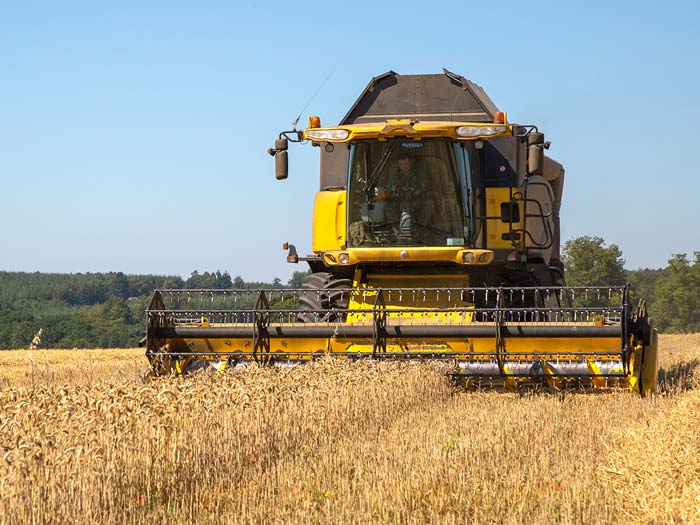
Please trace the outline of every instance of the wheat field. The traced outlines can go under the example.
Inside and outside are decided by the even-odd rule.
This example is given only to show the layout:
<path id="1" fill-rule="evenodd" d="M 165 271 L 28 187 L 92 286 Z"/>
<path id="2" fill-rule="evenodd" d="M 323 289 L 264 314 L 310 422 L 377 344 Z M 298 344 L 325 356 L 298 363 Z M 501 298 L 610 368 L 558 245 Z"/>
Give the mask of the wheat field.
<path id="1" fill-rule="evenodd" d="M 320 361 L 300 368 L 253 368 L 216 374 L 203 373 L 142 383 L 139 376 L 146 364 L 142 350 L 0 351 L 0 523 L 649 523 L 700 523 L 700 335 L 665 335 L 660 337 L 660 393 L 645 399 L 622 392 L 599 394 L 525 394 L 462 391 L 455 389 L 433 364 Z"/>

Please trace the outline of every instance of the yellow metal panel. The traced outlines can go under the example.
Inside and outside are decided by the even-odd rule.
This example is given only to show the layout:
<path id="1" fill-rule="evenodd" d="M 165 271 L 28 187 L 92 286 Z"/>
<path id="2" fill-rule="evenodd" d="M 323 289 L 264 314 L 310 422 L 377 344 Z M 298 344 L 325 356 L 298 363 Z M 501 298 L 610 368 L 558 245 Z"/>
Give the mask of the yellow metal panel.
<path id="1" fill-rule="evenodd" d="M 598 377 L 602 374 L 600 368 L 596 362 L 590 359 L 587 359 L 587 363 L 589 371 L 592 376 L 592 382 L 595 386 L 600 387 L 605 387 L 605 377 Z"/>
<path id="2" fill-rule="evenodd" d="M 592 387 L 625 387 L 635 391 L 640 390 L 639 377 L 643 372 L 640 365 L 642 346 L 635 347 L 632 359 L 632 374 L 623 374 L 621 361 L 618 367 L 620 342 L 619 337 L 591 338 L 572 337 L 556 338 L 531 337 L 509 338 L 501 345 L 496 344 L 496 323 L 480 323 L 473 325 L 493 328 L 494 337 L 458 338 L 433 337 L 414 339 L 386 339 L 386 353 L 447 353 L 445 359 L 453 363 L 492 364 L 497 357 L 504 361 L 499 365 L 506 388 L 514 389 L 527 383 L 530 377 L 515 374 L 513 367 L 516 361 L 540 364 L 547 384 L 553 388 L 565 388 L 579 384 L 586 374 L 565 375 L 560 366 L 573 361 L 588 364 L 588 372 L 593 375 L 600 374 L 602 363 L 612 363 L 608 373 L 619 374 L 619 378 L 592 378 Z M 220 369 L 227 363 L 225 355 L 235 351 L 242 353 L 232 358 L 231 363 L 257 360 L 263 362 L 274 353 L 288 361 L 303 362 L 313 358 L 310 353 L 338 355 L 347 352 L 361 354 L 374 352 L 376 348 L 372 338 L 345 338 L 341 336 L 277 339 L 270 339 L 270 353 L 254 353 L 255 342 L 252 336 L 255 327 L 249 323 L 251 336 L 226 339 L 212 338 L 169 338 L 158 350 L 165 353 L 160 357 L 151 357 L 153 371 L 183 373 L 194 363 L 210 362 Z M 387 324 L 405 326 L 416 325 L 471 325 L 470 311 L 447 310 L 423 313 L 406 307 L 403 313 L 394 311 L 393 301 L 387 303 Z M 362 298 L 358 295 L 353 298 L 354 307 L 370 307 L 365 320 L 359 312 L 351 314 L 345 322 L 356 326 L 372 324 L 372 297 Z M 457 298 L 441 297 L 428 302 L 433 306 L 444 308 Z M 645 393 L 654 389 L 654 377 L 649 374 L 643 387 Z M 480 376 L 465 378 L 466 384 L 480 382 Z M 644 364 L 656 364 L 652 356 L 646 354 Z M 595 326 L 590 323 L 562 323 L 566 325 Z M 217 328 L 235 325 L 222 323 L 208 326 Z M 323 323 L 310 323 L 305 326 L 323 326 Z M 655 340 L 647 351 L 656 349 Z M 491 376 L 484 376 L 487 385 Z M 508 361 L 510 355 L 515 361 Z M 592 353 L 598 354 L 594 359 Z"/>
<path id="3" fill-rule="evenodd" d="M 473 312 L 462 310 L 467 304 L 460 293 L 451 291 L 438 291 L 468 286 L 468 276 L 463 274 L 423 274 L 419 275 L 403 274 L 367 274 L 364 278 L 356 276 L 355 283 L 356 290 L 350 295 L 349 308 L 353 310 L 366 310 L 360 313 L 349 313 L 346 322 L 363 324 L 372 323 L 373 319 L 372 314 L 367 312 L 372 310 L 377 296 L 377 289 L 384 289 L 383 297 L 387 311 L 388 324 L 392 324 L 399 319 L 401 325 L 444 324 L 453 325 L 473 322 Z M 397 292 L 390 289 L 405 288 L 422 288 L 427 285 L 434 290 L 412 292 L 408 290 Z M 450 311 L 451 307 L 462 311 Z M 436 309 L 436 311 L 426 311 L 426 309 Z"/>
<path id="4" fill-rule="evenodd" d="M 487 236 L 486 243 L 486 248 L 491 250 L 500 249 L 512 249 L 513 247 L 511 240 L 503 240 L 503 235 L 509 233 L 509 223 L 504 222 L 500 219 L 501 213 L 501 204 L 509 202 L 511 194 L 509 188 L 486 188 L 485 192 L 486 196 L 486 215 L 490 217 L 497 217 L 487 220 L 486 229 Z M 519 206 L 520 221 L 513 224 L 513 228 L 517 229 L 522 228 L 522 219 L 525 211 L 522 205 Z"/>
<path id="5" fill-rule="evenodd" d="M 409 273 L 368 273 L 366 276 L 366 282 L 360 281 L 353 286 L 357 287 L 362 286 L 372 288 L 385 288 L 389 286 L 400 288 L 412 287 L 421 288 L 431 287 L 458 288 L 464 288 L 469 286 L 468 274 L 455 274 L 451 273 L 441 274 L 426 274 L 422 273 L 417 275 Z"/>
<path id="6" fill-rule="evenodd" d="M 495 123 L 473 122 L 436 121 L 425 121 L 413 122 L 408 119 L 390 120 L 384 121 L 332 127 L 310 128 L 304 131 L 303 135 L 305 140 L 339 143 L 365 139 L 375 139 L 384 140 L 393 136 L 409 136 L 417 140 L 434 137 L 446 137 L 460 141 L 486 140 L 498 136 L 507 136 L 513 134 L 513 126 L 506 123 L 504 132 L 486 136 L 478 136 L 464 137 L 457 135 L 456 129 L 462 126 L 483 127 L 495 126 Z M 342 138 L 337 138 L 332 133 L 328 138 L 318 139 L 317 133 L 326 131 L 332 132 L 337 130 L 347 131 L 347 135 L 341 134 Z"/>
<path id="7" fill-rule="evenodd" d="M 347 192 L 343 190 L 336 191 L 322 191 L 317 193 L 315 198 L 312 228 L 312 251 L 317 252 L 332 250 L 341 250 L 345 244 L 346 234 L 346 202 Z"/>
<path id="8" fill-rule="evenodd" d="M 539 354 L 545 353 L 547 359 L 556 365 L 557 360 L 581 359 L 586 360 L 591 352 L 614 352 L 620 348 L 620 338 L 577 338 L 511 338 L 506 341 L 506 357 L 509 353 L 520 354 L 520 358 L 533 360 L 542 358 Z M 495 349 L 495 338 L 471 338 L 459 339 L 441 338 L 435 341 L 423 340 L 396 340 L 388 338 L 387 352 L 419 352 L 422 346 L 429 344 L 440 344 L 445 346 L 445 351 L 472 353 L 476 352 L 484 355 L 455 356 L 461 360 L 492 360 Z M 216 353 L 237 352 L 247 352 L 253 357 L 254 342 L 252 338 L 210 339 L 168 339 L 170 353 L 191 352 L 198 354 L 197 359 L 212 360 L 223 359 Z M 354 340 L 330 338 L 311 338 L 271 339 L 271 352 L 297 352 L 305 354 L 311 352 L 344 352 L 348 346 L 354 346 L 357 351 L 364 352 L 373 350 L 371 340 Z M 446 311 L 444 316 L 432 318 L 432 324 L 450 324 L 450 314 Z M 604 361 L 613 361 L 615 357 L 600 358 Z"/>
<path id="9" fill-rule="evenodd" d="M 467 249 L 460 247 L 415 247 L 401 246 L 399 247 L 362 248 L 352 248 L 342 251 L 348 255 L 348 265 L 370 262 L 390 262 L 399 261 L 410 262 L 414 261 L 433 262 L 451 262 L 464 265 L 483 265 L 490 264 L 493 260 L 494 255 L 492 251 L 479 249 Z M 327 265 L 341 265 L 339 260 L 340 251 L 327 251 L 324 255 L 324 260 Z M 472 254 L 466 263 L 464 257 L 468 252 Z"/>
<path id="10" fill-rule="evenodd" d="M 656 330 L 651 329 L 651 346 L 641 348 L 635 355 L 635 357 L 639 356 L 640 361 L 644 361 L 640 365 L 641 370 L 639 372 L 642 383 L 642 394 L 644 395 L 651 392 L 655 392 L 657 387 L 658 363 L 658 335 Z"/>

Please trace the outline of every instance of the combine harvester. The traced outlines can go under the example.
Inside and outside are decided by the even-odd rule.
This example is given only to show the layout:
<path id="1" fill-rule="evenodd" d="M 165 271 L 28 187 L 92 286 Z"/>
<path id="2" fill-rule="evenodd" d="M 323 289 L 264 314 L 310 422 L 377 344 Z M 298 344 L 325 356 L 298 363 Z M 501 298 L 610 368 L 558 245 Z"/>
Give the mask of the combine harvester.
<path id="1" fill-rule="evenodd" d="M 179 374 L 203 366 L 225 367 L 250 363 L 296 364 L 329 354 L 340 358 L 411 359 L 441 360 L 455 378 L 467 385 L 518 389 L 532 385 L 557 389 L 622 387 L 644 394 L 656 389 L 657 339 L 642 302 L 633 310 L 627 287 L 566 287 L 559 253 L 560 237 L 559 214 L 564 174 L 562 165 L 543 154 L 550 144 L 536 126 L 510 123 L 478 85 L 446 70 L 436 75 L 399 75 L 391 71 L 374 78 L 338 125 L 322 128 L 319 117 L 310 117 L 306 131 L 283 131 L 269 152 L 275 157 L 276 179 L 288 177 L 288 142 L 309 142 L 320 150 L 320 189 L 315 198 L 312 229 L 312 254 L 300 257 L 293 245 L 285 245 L 290 263 L 307 262 L 311 270 L 301 289 L 156 290 L 148 308 L 146 343 L 151 375 Z"/>

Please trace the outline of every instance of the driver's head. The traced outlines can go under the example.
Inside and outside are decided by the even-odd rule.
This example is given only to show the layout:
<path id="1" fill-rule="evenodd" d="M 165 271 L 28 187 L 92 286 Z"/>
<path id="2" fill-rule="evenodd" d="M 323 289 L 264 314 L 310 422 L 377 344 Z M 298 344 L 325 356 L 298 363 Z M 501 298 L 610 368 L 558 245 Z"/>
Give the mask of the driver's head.
<path id="1" fill-rule="evenodd" d="M 410 174 L 412 166 L 412 162 L 410 156 L 406 154 L 402 154 L 399 158 L 398 163 L 400 171 L 405 174 Z"/>

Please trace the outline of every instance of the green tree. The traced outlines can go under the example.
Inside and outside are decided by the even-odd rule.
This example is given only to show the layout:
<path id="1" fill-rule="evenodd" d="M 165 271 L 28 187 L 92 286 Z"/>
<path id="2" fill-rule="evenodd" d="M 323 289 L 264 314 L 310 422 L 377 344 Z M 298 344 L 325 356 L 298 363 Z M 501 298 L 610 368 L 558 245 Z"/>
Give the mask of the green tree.
<path id="1" fill-rule="evenodd" d="M 117 296 L 123 299 L 129 298 L 129 282 L 125 275 L 121 272 L 116 273 L 112 272 L 106 275 L 107 286 L 107 292 L 109 296 Z"/>
<path id="2" fill-rule="evenodd" d="M 606 247 L 603 239 L 599 237 L 582 236 L 568 241 L 564 244 L 562 252 L 562 260 L 565 266 L 565 274 L 567 285 L 572 286 L 620 286 L 626 284 L 626 277 L 624 267 L 624 261 L 620 248 L 614 244 Z"/>
<path id="3" fill-rule="evenodd" d="M 640 298 L 644 298 L 652 314 L 654 313 L 656 300 L 656 290 L 659 283 L 668 276 L 668 269 L 653 269 L 646 268 L 626 271 L 626 279 L 630 284 L 632 295 L 632 305 Z"/>
<path id="4" fill-rule="evenodd" d="M 233 284 L 230 275 L 225 270 L 222 274 L 218 269 L 215 274 L 215 288 L 228 289 L 232 288 Z"/>
<path id="5" fill-rule="evenodd" d="M 167 280 L 175 288 L 182 288 L 183 280 L 176 276 L 140 275 L 126 275 L 120 272 L 100 273 L 54 274 L 0 271 L 0 348 L 25 348 L 39 329 L 43 327 L 42 347 L 67 348 L 125 347 L 135 345 L 142 333 L 145 325 L 144 311 L 155 288 L 162 288 Z M 222 285 L 227 285 L 229 277 L 226 273 L 217 272 L 209 276 Z"/>
<path id="6" fill-rule="evenodd" d="M 676 254 L 669 261 L 666 276 L 660 280 L 656 288 L 654 306 L 651 313 L 656 326 L 660 331 L 688 333 L 700 331 L 700 269 L 700 252 L 695 251 L 694 256 L 694 262 L 690 263 L 686 254 Z"/>
<path id="7" fill-rule="evenodd" d="M 288 286 L 291 288 L 301 288 L 305 277 L 311 274 L 310 270 L 300 272 L 302 271 L 295 271 L 291 277 L 288 282 Z"/>
<path id="8" fill-rule="evenodd" d="M 124 300 L 117 296 L 112 296 L 104 303 L 95 308 L 101 318 L 115 324 L 124 323 L 128 323 L 132 321 L 131 315 L 131 311 Z"/>
<path id="9" fill-rule="evenodd" d="M 228 289 L 232 287 L 232 280 L 227 271 L 222 273 L 219 269 L 215 272 L 205 272 L 201 274 L 195 270 L 187 280 L 185 286 L 190 289 L 197 288 L 208 289 L 212 288 L 223 289 Z"/>
<path id="10" fill-rule="evenodd" d="M 177 276 L 172 276 L 166 278 L 163 282 L 162 287 L 166 289 L 178 289 L 184 287 L 184 281 L 181 277 Z"/>

